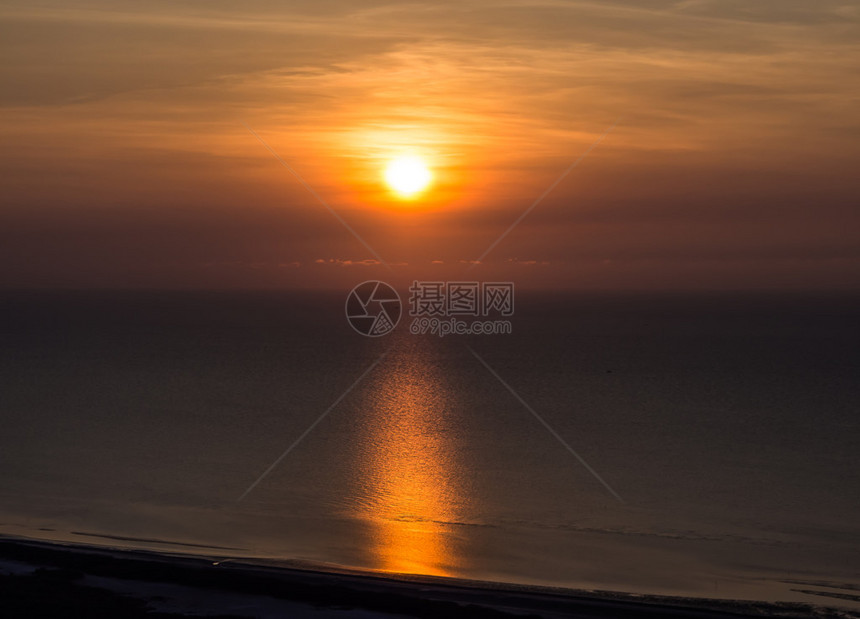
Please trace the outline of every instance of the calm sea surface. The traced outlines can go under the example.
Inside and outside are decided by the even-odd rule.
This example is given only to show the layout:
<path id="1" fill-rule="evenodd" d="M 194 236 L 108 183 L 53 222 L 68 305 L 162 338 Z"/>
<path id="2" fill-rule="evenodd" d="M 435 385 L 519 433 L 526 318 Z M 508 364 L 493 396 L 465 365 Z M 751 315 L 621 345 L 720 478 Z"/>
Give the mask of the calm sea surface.
<path id="1" fill-rule="evenodd" d="M 412 336 L 404 322 L 389 336 L 368 339 L 352 331 L 343 316 L 344 295 L 314 293 L 8 292 L 0 294 L 0 533 L 225 556 L 267 557 L 378 570 L 652 593 L 790 600 L 829 605 L 860 605 L 833 596 L 860 582 L 860 298 L 830 295 L 576 295 L 556 297 L 519 293 L 511 336 Z M 374 363 L 373 369 L 240 501 L 236 500 Z M 470 352 L 469 346 L 593 469 L 593 474 Z"/>

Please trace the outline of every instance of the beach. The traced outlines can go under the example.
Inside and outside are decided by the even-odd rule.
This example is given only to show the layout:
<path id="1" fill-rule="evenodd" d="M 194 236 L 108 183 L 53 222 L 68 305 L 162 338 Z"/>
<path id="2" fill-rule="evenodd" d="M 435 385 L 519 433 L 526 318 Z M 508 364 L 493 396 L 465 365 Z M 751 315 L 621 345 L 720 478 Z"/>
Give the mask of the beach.
<path id="1" fill-rule="evenodd" d="M 15 610 L 30 617 L 73 616 L 78 608 L 89 617 L 112 616 L 117 611 L 126 616 L 154 616 L 283 617 L 481 617 L 502 619 L 506 617 L 582 618 L 623 617 L 696 617 L 717 619 L 735 617 L 860 617 L 858 612 L 830 610 L 812 605 L 643 596 L 609 592 L 567 590 L 558 588 L 517 586 L 452 579 L 371 574 L 345 570 L 329 571 L 290 568 L 262 562 L 213 560 L 212 556 L 167 554 L 76 545 L 62 545 L 4 538 L 0 542 L 0 580 L 5 614 L 16 616 Z M 840 591 L 840 587 L 818 583 L 815 587 L 825 592 Z M 855 599 L 851 589 L 840 594 Z"/>

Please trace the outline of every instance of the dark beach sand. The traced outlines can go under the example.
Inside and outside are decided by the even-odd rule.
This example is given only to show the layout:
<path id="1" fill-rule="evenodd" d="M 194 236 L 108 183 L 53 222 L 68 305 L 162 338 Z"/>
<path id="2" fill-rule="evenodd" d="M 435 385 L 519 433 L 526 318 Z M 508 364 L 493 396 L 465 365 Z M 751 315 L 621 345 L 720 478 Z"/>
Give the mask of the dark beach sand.
<path id="1" fill-rule="evenodd" d="M 284 563 L 229 559 L 200 555 L 172 555 L 145 551 L 40 542 L 6 537 L 0 540 L 0 614 L 4 617 L 172 617 L 184 616 L 259 617 L 487 617 L 648 617 L 858 617 L 860 613 L 801 604 L 787 604 L 632 595 L 623 593 L 520 586 L 445 578 L 365 573 L 346 570 L 291 566 Z M 858 591 L 835 592 L 827 583 L 817 583 L 825 595 L 853 597 Z"/>

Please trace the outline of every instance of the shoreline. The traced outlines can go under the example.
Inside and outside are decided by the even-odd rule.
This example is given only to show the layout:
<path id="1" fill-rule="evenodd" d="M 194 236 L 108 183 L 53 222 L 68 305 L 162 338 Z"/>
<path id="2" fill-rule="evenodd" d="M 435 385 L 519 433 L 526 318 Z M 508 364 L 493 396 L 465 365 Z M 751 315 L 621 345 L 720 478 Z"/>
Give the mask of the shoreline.
<path id="1" fill-rule="evenodd" d="M 827 608 L 819 605 L 662 596 L 468 580 L 448 577 L 380 573 L 329 566 L 298 565 L 294 562 L 247 558 L 223 558 L 202 554 L 172 553 L 73 543 L 50 542 L 6 535 L 0 536 L 0 579 L 52 591 L 58 589 L 83 603 L 96 590 L 124 599 L 145 613 L 155 611 L 171 616 L 277 617 L 286 614 L 299 617 L 511 617 L 704 617 L 719 618 L 740 617 L 827 618 L 860 617 L 860 613 L 844 608 Z M 847 590 L 840 594 L 854 600 L 860 592 Z M 3 586 L 7 593 L 15 587 Z"/>

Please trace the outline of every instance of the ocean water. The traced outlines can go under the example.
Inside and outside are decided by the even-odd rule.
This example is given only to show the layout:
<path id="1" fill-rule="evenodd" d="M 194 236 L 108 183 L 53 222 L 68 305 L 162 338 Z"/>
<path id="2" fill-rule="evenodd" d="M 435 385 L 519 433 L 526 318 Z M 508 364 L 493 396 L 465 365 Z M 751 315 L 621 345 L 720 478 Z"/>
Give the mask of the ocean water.
<path id="1" fill-rule="evenodd" d="M 230 292 L 5 292 L 0 295 L 0 533 L 226 557 L 258 557 L 362 569 L 606 590 L 790 601 L 857 608 L 860 579 L 860 297 L 843 295 L 729 294 L 672 295 L 519 294 L 510 335 L 455 336 L 411 335 L 404 321 L 391 335 L 371 339 L 353 332 L 343 314 L 345 293 Z"/>

